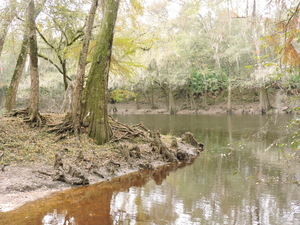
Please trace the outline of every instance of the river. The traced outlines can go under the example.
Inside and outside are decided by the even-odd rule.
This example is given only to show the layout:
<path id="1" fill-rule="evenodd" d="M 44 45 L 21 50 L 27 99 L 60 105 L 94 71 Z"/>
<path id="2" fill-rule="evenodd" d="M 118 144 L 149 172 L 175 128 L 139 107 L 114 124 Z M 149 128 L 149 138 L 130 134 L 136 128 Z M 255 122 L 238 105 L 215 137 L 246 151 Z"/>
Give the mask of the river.
<path id="1" fill-rule="evenodd" d="M 205 144 L 205 151 L 190 165 L 180 168 L 173 166 L 166 166 L 157 171 L 147 171 L 122 177 L 106 183 L 102 183 L 66 191 L 55 194 L 51 197 L 27 204 L 14 211 L 0 214 L 0 224 L 28 225 L 43 224 L 50 224 L 51 219 L 55 218 L 61 222 L 57 224 L 75 224 L 79 225 L 122 224 L 138 225 L 147 224 L 163 225 L 232 224 L 268 224 L 277 225 L 300 224 L 300 168 L 299 159 L 295 159 L 294 152 L 287 149 L 277 147 L 271 144 L 284 135 L 288 123 L 293 117 L 286 115 L 281 115 L 274 117 L 251 115 L 238 116 L 210 115 L 118 115 L 119 121 L 134 124 L 142 121 L 148 128 L 158 130 L 164 134 L 180 135 L 187 131 L 191 131 L 197 139 Z"/>

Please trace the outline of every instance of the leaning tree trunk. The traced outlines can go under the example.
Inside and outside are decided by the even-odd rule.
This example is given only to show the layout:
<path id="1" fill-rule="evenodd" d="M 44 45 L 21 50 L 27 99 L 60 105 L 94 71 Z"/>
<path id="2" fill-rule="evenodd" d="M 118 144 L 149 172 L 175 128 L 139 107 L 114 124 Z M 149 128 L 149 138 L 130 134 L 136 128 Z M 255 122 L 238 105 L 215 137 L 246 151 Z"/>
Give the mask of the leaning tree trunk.
<path id="1" fill-rule="evenodd" d="M 30 57 L 30 71 L 31 83 L 30 96 L 30 100 L 28 108 L 28 114 L 30 118 L 30 121 L 35 122 L 39 122 L 39 82 L 38 61 L 38 52 L 37 43 L 36 32 L 35 15 L 34 17 L 35 11 L 34 0 L 31 0 L 28 7 L 29 16 L 28 14 L 29 22 L 29 35 Z"/>
<path id="2" fill-rule="evenodd" d="M 18 57 L 14 72 L 8 89 L 6 93 L 5 110 L 10 111 L 14 108 L 15 108 L 16 97 L 18 89 L 18 88 L 21 78 L 25 65 L 26 60 L 28 52 L 29 33 L 28 24 L 26 23 L 24 30 L 23 39 L 19 56 Z M 34 15 L 34 19 L 38 16 L 42 9 L 38 9 L 35 13 L 30 16 Z M 42 4 L 43 6 L 46 0 L 44 0 Z"/>
<path id="3" fill-rule="evenodd" d="M 117 18 L 119 0 L 104 0 L 104 8 L 102 22 L 99 35 L 97 39 L 96 47 L 90 71 L 88 77 L 85 93 L 85 104 L 83 114 L 83 118 L 85 123 L 88 127 L 89 136 L 94 139 L 97 144 L 103 144 L 110 140 L 112 134 L 108 122 L 108 114 L 107 110 L 108 96 L 108 78 L 110 66 L 115 23 Z"/>
<path id="4" fill-rule="evenodd" d="M 83 45 L 81 51 L 78 64 L 77 73 L 74 85 L 72 101 L 72 123 L 74 131 L 77 134 L 79 131 L 81 120 L 80 122 L 81 108 L 81 104 L 82 96 L 84 81 L 85 72 L 85 68 L 88 52 L 89 44 L 91 37 L 92 30 L 95 16 L 97 7 L 98 5 L 98 0 L 94 0 L 91 6 L 87 22 L 86 32 L 85 33 L 83 41 Z"/>
<path id="5" fill-rule="evenodd" d="M 17 92 L 18 88 L 21 78 L 25 65 L 26 60 L 28 51 L 28 40 L 29 42 L 27 30 L 24 31 L 24 32 L 22 44 L 20 53 L 18 57 L 16 65 L 10 84 L 6 93 L 6 96 L 5 107 L 7 111 L 11 111 L 15 106 Z"/>
<path id="6" fill-rule="evenodd" d="M 7 15 L 5 16 L 4 17 L 1 24 L 0 42 L 0 58 L 2 53 L 2 52 L 5 41 L 7 34 L 9 26 L 13 20 L 16 15 L 16 0 L 11 0 L 9 5 L 6 10 L 7 11 Z"/>

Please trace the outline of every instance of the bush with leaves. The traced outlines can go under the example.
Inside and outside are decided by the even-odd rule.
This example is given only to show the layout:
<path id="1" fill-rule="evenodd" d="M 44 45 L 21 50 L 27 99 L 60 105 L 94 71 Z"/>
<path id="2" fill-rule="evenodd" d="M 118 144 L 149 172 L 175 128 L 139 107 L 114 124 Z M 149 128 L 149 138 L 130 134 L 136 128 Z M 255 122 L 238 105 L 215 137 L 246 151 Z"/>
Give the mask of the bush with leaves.
<path id="1" fill-rule="evenodd" d="M 200 94 L 202 95 L 209 92 L 214 94 L 226 88 L 228 80 L 228 78 L 224 72 L 222 71 L 217 71 L 208 69 L 204 70 L 201 70 L 193 69 L 190 77 L 188 80 L 187 84 L 191 91 L 195 94 Z"/>

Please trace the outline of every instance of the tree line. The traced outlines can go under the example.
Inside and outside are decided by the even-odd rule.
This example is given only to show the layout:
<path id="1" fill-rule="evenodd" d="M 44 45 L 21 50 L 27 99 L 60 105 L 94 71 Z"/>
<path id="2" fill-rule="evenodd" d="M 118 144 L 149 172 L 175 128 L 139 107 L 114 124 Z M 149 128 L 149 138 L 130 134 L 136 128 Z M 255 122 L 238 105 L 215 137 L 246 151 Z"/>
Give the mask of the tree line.
<path id="1" fill-rule="evenodd" d="M 81 125 L 88 127 L 89 135 L 99 144 L 107 142 L 112 135 L 108 124 L 107 103 L 111 97 L 115 100 L 122 99 L 122 95 L 129 94 L 138 101 L 139 96 L 146 95 L 153 107 L 155 90 L 161 90 L 170 114 L 176 113 L 174 99 L 175 93 L 184 93 L 190 103 L 190 109 L 197 109 L 195 98 L 202 98 L 205 106 L 207 96 L 217 95 L 226 89 L 227 96 L 227 113 L 232 113 L 232 90 L 239 88 L 246 89 L 253 89 L 259 93 L 260 109 L 263 114 L 271 107 L 267 92 L 272 87 L 283 90 L 299 88 L 299 55 L 298 51 L 299 5 L 298 1 L 270 1 L 263 12 L 256 0 L 236 1 L 232 0 L 212 1 L 205 0 L 155 1 L 151 4 L 141 0 L 101 0 L 69 0 L 57 1 L 38 0 L 22 1 L 12 0 L 5 3 L 1 10 L 2 14 L 0 44 L 1 70 L 0 85 L 1 91 L 5 90 L 5 109 L 11 112 L 16 106 L 16 98 L 22 76 L 29 67 L 30 81 L 30 93 L 28 106 L 21 112 L 27 115 L 27 121 L 40 127 L 43 123 L 40 108 L 41 78 L 48 80 L 53 76 L 54 84 L 62 84 L 60 88 L 71 95 L 72 100 L 65 121 L 65 128 L 79 134 Z M 175 4 L 179 10 L 175 16 L 171 7 Z"/>

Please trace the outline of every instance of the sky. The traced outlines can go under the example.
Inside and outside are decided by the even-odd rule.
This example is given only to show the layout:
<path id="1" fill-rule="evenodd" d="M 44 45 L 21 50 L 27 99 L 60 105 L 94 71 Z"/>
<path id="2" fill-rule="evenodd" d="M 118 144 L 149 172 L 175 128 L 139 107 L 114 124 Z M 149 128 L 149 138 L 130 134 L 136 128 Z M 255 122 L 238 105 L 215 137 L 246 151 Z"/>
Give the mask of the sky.
<path id="1" fill-rule="evenodd" d="M 273 0 L 256 0 L 256 8 L 258 13 L 266 17 L 269 17 L 272 13 L 272 9 L 268 3 Z M 167 7 L 169 15 L 169 18 L 172 19 L 176 17 L 181 9 L 180 0 L 168 0 L 169 2 Z M 231 0 L 233 9 L 237 12 L 239 16 L 245 16 L 246 12 L 246 0 Z M 150 5 L 156 2 L 165 1 L 163 0 L 145 0 L 145 5 Z M 249 10 L 247 11 L 252 11 L 253 1 L 254 0 L 248 0 L 249 4 Z M 294 0 L 285 0 L 289 6 L 293 2 L 297 2 Z M 205 2 L 210 2 L 210 0 L 202 0 L 203 4 L 203 8 L 205 6 Z M 202 10 L 203 11 L 205 11 L 205 8 Z M 275 2 L 275 0 L 272 1 Z"/>

